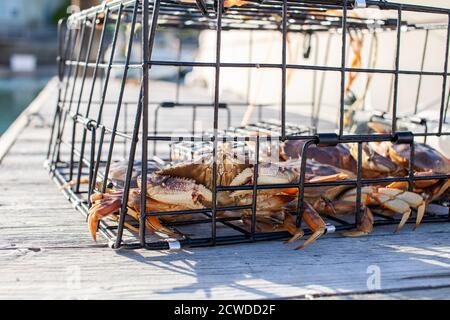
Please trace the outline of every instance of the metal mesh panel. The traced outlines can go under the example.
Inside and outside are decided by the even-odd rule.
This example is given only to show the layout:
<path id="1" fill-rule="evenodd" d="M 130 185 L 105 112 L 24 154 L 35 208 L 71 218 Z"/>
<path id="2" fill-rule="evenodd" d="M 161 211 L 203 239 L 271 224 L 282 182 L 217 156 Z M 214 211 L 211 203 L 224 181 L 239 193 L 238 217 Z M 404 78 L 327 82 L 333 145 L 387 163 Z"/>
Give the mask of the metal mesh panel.
<path id="1" fill-rule="evenodd" d="M 108 192 L 112 169 L 120 162 L 125 167 L 120 208 L 112 219 L 99 221 L 99 229 L 115 247 L 166 249 L 170 247 L 167 237 L 149 234 L 146 225 L 148 218 L 163 218 L 164 225 L 184 235 L 178 239 L 182 246 L 203 246 L 288 238 L 292 234 L 280 223 L 270 232 L 259 229 L 257 208 L 260 192 L 270 190 L 295 190 L 295 205 L 288 215 L 294 218 L 293 228 L 305 227 L 303 215 L 309 203 L 308 190 L 345 186 L 356 188 L 353 213 L 344 218 L 333 215 L 323 217 L 326 224 L 325 232 L 350 230 L 361 225 L 365 198 L 363 192 L 366 186 L 406 182 L 412 192 L 420 181 L 437 181 L 442 184 L 450 178 L 450 172 L 418 172 L 416 153 L 417 143 L 443 139 L 450 134 L 450 127 L 446 121 L 449 100 L 448 75 L 450 11 L 445 9 L 377 1 L 282 1 L 250 0 L 232 5 L 227 1 L 130 0 L 126 1 L 113 1 L 73 15 L 59 24 L 59 92 L 48 155 L 48 166 L 56 182 L 61 185 L 71 183 L 63 192 L 86 217 L 91 206 L 90 195 Z M 152 168 L 179 163 L 206 154 L 211 160 L 211 205 L 201 209 L 147 212 L 147 180 Z M 263 31 L 274 32 L 279 36 L 281 53 L 279 62 L 260 62 L 250 54 L 247 62 L 223 62 L 223 35 L 229 32 L 240 32 L 253 35 Z M 276 102 L 252 103 L 249 98 L 239 101 L 224 95 L 221 90 L 222 73 L 231 69 L 248 70 L 248 79 L 238 79 L 247 84 L 248 91 L 254 81 L 251 70 L 272 70 L 280 74 L 273 86 L 279 88 L 280 96 Z M 354 177 L 340 181 L 317 181 L 308 177 L 308 153 L 313 148 L 328 148 L 353 144 L 355 163 Z M 357 113 L 369 114 L 364 105 L 356 111 L 353 107 L 361 96 L 364 104 L 366 96 L 350 89 L 348 84 L 355 77 L 387 76 L 391 83 L 386 91 L 388 103 L 386 110 L 370 114 L 370 122 L 381 125 L 386 132 L 376 134 L 358 124 Z M 180 30 L 193 32 L 206 31 L 215 32 L 214 59 L 203 61 L 183 57 L 183 42 L 180 36 L 177 55 L 172 59 L 158 58 L 158 35 L 169 33 L 181 36 Z M 408 159 L 404 175 L 367 177 L 364 173 L 365 146 L 369 143 L 387 143 L 407 146 Z M 258 183 L 259 171 L 265 164 L 268 149 L 295 141 L 303 141 L 298 149 L 298 180 L 287 183 Z M 234 152 L 240 153 L 251 159 L 252 182 L 241 186 L 220 185 L 219 177 L 221 150 L 230 143 Z M 367 66 L 350 62 L 351 46 L 360 33 L 372 38 L 371 57 L 377 40 L 378 50 L 393 49 L 394 68 L 380 68 L 368 61 Z M 183 71 L 192 69 L 206 69 L 212 76 L 212 93 L 197 101 L 183 94 Z M 402 38 L 414 32 L 425 35 L 419 71 L 402 68 Z M 324 96 L 327 92 L 326 77 L 331 74 L 338 78 L 338 99 L 332 108 L 337 115 L 336 127 L 319 131 Z M 426 77 L 440 79 L 439 95 L 436 104 L 437 116 L 433 123 L 419 115 L 419 105 Z M 313 81 L 312 101 L 290 101 L 288 91 L 289 80 L 293 72 L 309 72 Z M 427 71 L 427 43 L 434 33 L 445 36 L 445 45 L 442 49 L 442 70 Z M 418 77 L 418 86 L 411 89 L 415 97 L 412 113 L 400 115 L 399 98 L 402 82 L 409 76 Z M 154 90 L 152 74 L 158 68 L 172 68 L 176 74 L 171 95 Z M 440 222 L 449 220 L 445 197 L 440 197 L 440 201 L 429 206 L 423 222 Z M 246 204 L 220 205 L 218 198 L 222 192 L 250 191 L 251 196 Z M 290 35 L 304 36 L 302 52 L 307 64 L 289 60 Z M 318 36 L 339 41 L 338 50 L 331 51 L 328 41 L 321 56 L 311 48 Z M 132 219 L 128 204 L 131 189 L 140 191 L 140 213 Z M 375 225 L 398 224 L 400 219 L 375 212 Z M 409 18 L 412 12 L 438 17 L 438 22 L 415 21 Z M 249 107 L 255 109 L 256 121 L 243 124 L 238 121 Z M 178 127 L 176 120 L 191 115 L 185 134 L 173 133 Z M 368 17 L 362 17 L 354 12 L 359 5 L 375 11 Z M 307 120 L 292 117 L 293 109 L 307 112 Z M 195 126 L 203 111 L 207 114 L 200 129 Z M 339 58 L 339 65 L 333 66 L 328 63 L 330 55 Z M 394 35 L 394 42 L 383 42 L 382 34 Z M 139 172 L 139 186 L 134 185 L 137 167 Z M 254 39 L 250 35 L 249 48 Z M 241 212 L 250 212 L 245 218 Z"/>

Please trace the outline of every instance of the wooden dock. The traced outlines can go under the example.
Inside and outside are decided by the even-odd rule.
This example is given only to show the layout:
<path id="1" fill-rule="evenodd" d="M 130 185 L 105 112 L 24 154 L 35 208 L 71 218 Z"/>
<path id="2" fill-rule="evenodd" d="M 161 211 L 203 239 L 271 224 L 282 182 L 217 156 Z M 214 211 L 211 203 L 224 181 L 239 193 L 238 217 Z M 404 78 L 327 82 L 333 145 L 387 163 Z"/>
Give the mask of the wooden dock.
<path id="1" fill-rule="evenodd" d="M 37 99 L 0 140 L 0 299 L 101 299 L 116 298 L 139 299 L 247 299 L 282 298 L 294 299 L 325 298 L 354 299 L 450 298 L 450 223 L 424 224 L 414 233 L 408 224 L 400 234 L 393 234 L 394 226 L 379 228 L 369 237 L 351 239 L 334 236 L 326 236 L 304 251 L 293 251 L 293 245 L 286 245 L 278 241 L 262 243 L 186 250 L 174 252 L 111 250 L 101 236 L 97 244 L 92 241 L 83 218 L 62 195 L 43 166 L 50 131 L 49 126 L 55 106 L 56 83 L 52 81 Z"/>

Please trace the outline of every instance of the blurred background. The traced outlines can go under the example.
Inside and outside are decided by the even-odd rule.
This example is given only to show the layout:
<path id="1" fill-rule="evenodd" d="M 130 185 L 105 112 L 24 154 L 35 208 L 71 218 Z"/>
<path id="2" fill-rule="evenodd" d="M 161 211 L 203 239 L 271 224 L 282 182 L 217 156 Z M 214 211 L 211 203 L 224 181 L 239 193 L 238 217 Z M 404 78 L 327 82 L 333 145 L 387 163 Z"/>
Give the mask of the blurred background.
<path id="1" fill-rule="evenodd" d="M 101 4 L 104 0 L 0 0 L 0 137 L 30 103 L 50 79 L 56 75 L 57 37 L 57 24 L 60 19 L 75 12 Z M 157 58 L 163 56 L 167 58 L 175 58 L 178 45 L 177 40 L 173 34 L 167 33 L 162 36 L 158 35 L 156 39 L 156 45 L 159 49 Z M 183 54 L 183 58 L 193 59 L 198 45 L 198 33 L 183 32 L 183 42 L 187 42 Z M 176 76 L 174 69 L 169 73 L 165 70 L 159 70 L 153 73 L 153 78 L 171 80 Z M 124 46 L 126 34 L 126 28 L 120 33 L 119 46 Z"/>
<path id="2" fill-rule="evenodd" d="M 0 0 L 0 136 L 8 127 L 29 104 L 39 92 L 50 78 L 54 76 L 56 72 L 55 62 L 57 51 L 57 23 L 59 19 L 69 14 L 72 10 L 77 10 L 71 4 L 83 9 L 102 2 L 100 0 Z"/>
<path id="3" fill-rule="evenodd" d="M 103 0 L 0 0 L 0 135 L 5 132 L 8 127 L 31 102 L 52 76 L 56 75 L 57 33 L 57 23 L 59 19 L 69 14 L 75 10 L 84 9 L 101 3 Z M 208 48 L 209 40 L 206 34 L 199 49 L 197 35 L 188 34 L 188 48 L 185 52 L 191 60 L 194 55 L 199 59 L 215 51 Z M 174 42 L 168 35 L 165 39 L 157 39 L 157 46 L 161 49 L 154 54 L 162 54 L 167 58 L 175 52 L 171 46 Z M 398 0 L 394 2 L 402 2 L 446 7 L 450 7 L 450 0 Z M 193 72 L 191 78 L 199 79 L 208 86 L 209 77 Z M 235 56 L 236 46 L 231 43 L 228 47 L 232 51 L 224 54 L 224 59 Z M 230 88 L 235 90 L 236 73 L 229 76 Z M 273 96 L 272 90 L 259 90 L 258 96 L 264 100 L 268 100 L 261 92 L 267 92 Z M 159 78 L 169 77 L 173 75 L 159 74 Z M 227 83 L 226 78 L 222 86 L 227 90 Z M 239 40 L 234 35 L 232 41 Z M 249 50 L 242 46 L 242 50 Z M 270 80 L 270 76 L 265 78 Z"/>

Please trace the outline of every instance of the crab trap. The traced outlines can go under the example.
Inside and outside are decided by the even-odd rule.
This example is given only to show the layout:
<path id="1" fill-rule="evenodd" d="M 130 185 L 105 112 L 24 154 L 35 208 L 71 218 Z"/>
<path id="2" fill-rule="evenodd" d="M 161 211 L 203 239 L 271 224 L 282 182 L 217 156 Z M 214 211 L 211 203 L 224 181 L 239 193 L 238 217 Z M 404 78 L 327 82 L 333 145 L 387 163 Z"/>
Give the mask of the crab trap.
<path id="1" fill-rule="evenodd" d="M 113 247 L 160 249 L 207 246 L 281 239 L 290 239 L 304 247 L 326 233 L 339 232 L 349 236 L 364 236 L 380 225 L 391 225 L 400 229 L 408 223 L 449 222 L 450 128 L 447 115 L 450 94 L 448 77 L 450 22 L 450 9 L 365 0 L 114 0 L 73 15 L 59 22 L 59 91 L 46 163 L 53 178 L 76 209 L 85 215 L 92 235 L 103 234 Z"/>

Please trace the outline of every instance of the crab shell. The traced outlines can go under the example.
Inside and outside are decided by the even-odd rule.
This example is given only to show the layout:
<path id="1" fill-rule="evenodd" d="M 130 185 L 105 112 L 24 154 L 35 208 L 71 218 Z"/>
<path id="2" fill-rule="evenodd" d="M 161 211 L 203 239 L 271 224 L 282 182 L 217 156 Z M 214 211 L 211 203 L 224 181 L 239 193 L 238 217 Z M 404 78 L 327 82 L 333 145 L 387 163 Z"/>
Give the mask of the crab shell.
<path id="1" fill-rule="evenodd" d="M 213 158 L 211 154 L 205 154 L 195 159 L 179 163 L 165 168 L 156 172 L 159 175 L 190 179 L 194 181 L 198 184 L 202 185 L 211 190 L 213 189 Z M 217 156 L 216 163 L 217 168 L 216 175 L 216 180 L 217 186 L 230 186 L 233 180 L 243 172 L 243 171 L 251 166 L 247 158 L 234 155 L 229 152 L 219 152 Z M 234 200 L 230 196 L 230 192 L 217 192 L 217 202 L 221 205 L 232 205 Z"/>
<path id="2" fill-rule="evenodd" d="M 307 158 L 314 160 L 323 164 L 330 165 L 335 167 L 344 169 L 351 172 L 356 173 L 357 168 L 357 164 L 350 151 L 347 145 L 343 144 L 338 144 L 337 146 L 331 147 L 319 147 L 314 145 L 309 147 L 307 151 Z M 297 159 L 301 158 L 301 154 L 305 141 L 299 140 L 288 140 L 281 145 L 280 150 L 280 159 L 284 161 L 291 159 Z"/>
<path id="3" fill-rule="evenodd" d="M 430 146 L 422 143 L 414 143 L 414 170 L 421 172 L 431 172 L 435 174 L 450 174 L 450 160 L 448 159 L 441 153 Z M 409 166 L 410 154 L 410 146 L 406 144 L 391 144 L 389 151 L 389 155 L 394 162 L 406 168 Z"/>
<path id="4" fill-rule="evenodd" d="M 258 172 L 258 185 L 281 184 L 298 184 L 300 179 L 300 174 L 301 162 L 298 158 L 275 164 L 260 164 Z M 352 173 L 329 165 L 323 164 L 313 160 L 307 160 L 306 165 L 305 182 L 322 182 L 341 181 L 354 178 L 356 176 Z M 305 197 L 312 198 L 323 196 L 332 199 L 349 187 L 348 186 L 325 186 L 309 187 L 305 188 Z M 254 184 L 253 169 L 248 168 L 235 178 L 232 183 L 231 186 L 249 185 Z M 257 194 L 272 194 L 276 195 L 283 194 L 296 196 L 298 192 L 298 187 L 293 188 L 280 188 L 265 190 L 260 190 Z M 253 191 L 244 190 L 231 193 L 231 197 L 241 197 L 251 195 Z"/>
<path id="5" fill-rule="evenodd" d="M 109 182 L 111 183 L 111 187 L 113 187 L 116 189 L 123 189 L 125 184 L 126 176 L 128 168 L 128 161 L 124 160 L 125 161 L 116 162 L 111 164 L 109 172 Z M 135 188 L 138 186 L 137 179 L 142 171 L 142 161 L 135 161 L 133 164 L 132 174 L 131 175 L 130 188 Z M 161 166 L 157 163 L 153 161 L 148 161 L 148 168 L 147 172 L 151 173 L 156 171 L 161 170 Z"/>
<path id="6" fill-rule="evenodd" d="M 362 146 L 362 174 L 363 178 L 376 178 L 390 176 L 404 176 L 406 173 L 403 167 L 399 165 L 394 161 L 387 156 L 387 150 L 383 149 L 384 144 L 368 143 L 363 143 Z M 356 144 L 353 144 L 350 148 L 352 154 L 355 160 L 358 159 L 358 149 Z"/>
<path id="7" fill-rule="evenodd" d="M 157 174 L 191 179 L 198 183 L 203 185 L 210 189 L 213 187 L 213 158 L 211 154 L 205 154 L 195 159 L 179 163 L 174 165 L 171 165 L 157 172 Z M 244 170 L 250 166 L 248 159 L 239 157 L 228 153 L 219 153 L 216 160 L 217 170 L 217 185 L 225 186 L 229 186 L 234 178 Z"/>
<path id="8" fill-rule="evenodd" d="M 421 172 L 429 172 L 437 174 L 446 174 L 450 173 L 450 160 L 441 153 L 429 145 L 422 143 L 414 143 L 414 170 Z M 377 151 L 383 155 L 392 159 L 396 163 L 404 168 L 409 168 L 410 153 L 411 155 L 409 144 L 393 144 L 390 142 L 384 142 L 382 143 L 378 143 Z M 368 123 L 369 128 L 378 133 L 391 133 L 391 127 L 377 122 Z"/>
<path id="9" fill-rule="evenodd" d="M 147 196 L 152 199 L 165 204 L 182 206 L 187 209 L 202 209 L 208 206 L 212 203 L 212 195 L 211 191 L 202 185 L 198 184 L 193 180 L 184 178 L 165 176 L 154 174 L 147 175 Z M 138 182 L 139 188 L 141 179 L 138 178 Z"/>

